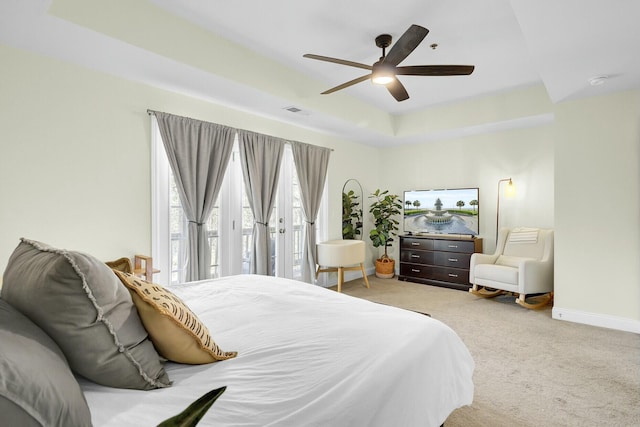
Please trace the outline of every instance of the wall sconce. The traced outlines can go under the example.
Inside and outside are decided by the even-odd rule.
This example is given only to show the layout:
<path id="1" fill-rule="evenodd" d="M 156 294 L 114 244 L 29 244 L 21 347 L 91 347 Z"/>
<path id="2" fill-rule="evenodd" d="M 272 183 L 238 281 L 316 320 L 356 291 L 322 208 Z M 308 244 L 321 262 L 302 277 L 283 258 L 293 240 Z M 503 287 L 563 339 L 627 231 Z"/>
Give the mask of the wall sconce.
<path id="1" fill-rule="evenodd" d="M 511 198 L 515 196 L 515 187 L 513 183 L 511 178 L 504 179 L 500 179 L 498 182 L 497 205 L 496 214 L 496 248 L 498 244 L 499 221 L 500 207 L 500 200 L 501 194 L 500 190 L 502 182 L 508 182 L 508 183 L 505 189 L 505 197 Z"/>

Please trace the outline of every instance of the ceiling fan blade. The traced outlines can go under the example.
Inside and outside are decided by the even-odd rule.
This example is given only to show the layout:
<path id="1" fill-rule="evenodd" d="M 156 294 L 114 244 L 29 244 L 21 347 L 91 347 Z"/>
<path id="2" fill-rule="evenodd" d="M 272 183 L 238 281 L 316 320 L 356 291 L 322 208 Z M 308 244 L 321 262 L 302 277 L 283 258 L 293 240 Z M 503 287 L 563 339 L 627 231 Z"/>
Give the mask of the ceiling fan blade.
<path id="1" fill-rule="evenodd" d="M 400 81 L 396 77 L 392 82 L 386 85 L 388 90 L 395 99 L 399 102 L 403 101 L 409 98 L 408 93 L 405 88 Z"/>
<path id="2" fill-rule="evenodd" d="M 341 59 L 324 56 L 311 54 L 304 54 L 303 57 L 317 60 L 335 63 L 364 69 L 371 70 L 373 66 L 369 65 L 355 62 Z"/>
<path id="3" fill-rule="evenodd" d="M 423 27 L 414 24 L 404 33 L 392 47 L 388 54 L 385 57 L 384 62 L 397 65 L 401 62 L 419 45 L 429 32 L 429 30 Z"/>
<path id="4" fill-rule="evenodd" d="M 329 94 L 348 87 L 356 84 L 362 82 L 371 78 L 371 74 L 366 74 L 368 75 L 365 75 L 347 82 L 323 92 L 320 94 Z"/>
<path id="5" fill-rule="evenodd" d="M 429 76 L 439 76 L 462 75 L 468 75 L 472 73 L 475 67 L 472 65 L 421 65 L 417 66 L 404 66 L 396 68 L 396 75 Z"/>

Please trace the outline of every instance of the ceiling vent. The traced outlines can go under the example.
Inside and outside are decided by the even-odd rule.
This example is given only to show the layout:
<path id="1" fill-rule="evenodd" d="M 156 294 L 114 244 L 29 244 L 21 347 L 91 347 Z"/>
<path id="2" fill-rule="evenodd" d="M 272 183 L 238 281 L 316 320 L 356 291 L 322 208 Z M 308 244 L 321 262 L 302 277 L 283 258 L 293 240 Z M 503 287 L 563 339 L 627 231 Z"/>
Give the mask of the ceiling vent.
<path id="1" fill-rule="evenodd" d="M 308 116 L 311 114 L 307 111 L 306 111 L 294 106 L 287 106 L 289 107 L 284 107 L 283 109 L 292 113 L 307 116 Z"/>
<path id="2" fill-rule="evenodd" d="M 591 86 L 597 86 L 602 85 L 607 81 L 608 77 L 609 76 L 603 75 L 601 76 L 596 76 L 589 79 L 588 81 Z"/>

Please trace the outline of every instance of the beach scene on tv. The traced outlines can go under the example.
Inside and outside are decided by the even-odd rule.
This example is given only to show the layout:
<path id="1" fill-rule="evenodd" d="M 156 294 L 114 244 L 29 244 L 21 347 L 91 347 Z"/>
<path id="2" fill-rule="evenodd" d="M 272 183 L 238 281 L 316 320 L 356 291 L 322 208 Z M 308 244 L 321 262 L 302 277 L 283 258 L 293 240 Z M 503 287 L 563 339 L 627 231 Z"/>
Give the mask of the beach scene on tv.
<path id="1" fill-rule="evenodd" d="M 479 235 L 478 216 L 478 188 L 469 188 L 467 189 L 424 190 L 414 191 L 405 191 L 404 196 L 404 229 L 405 233 L 448 234 Z"/>

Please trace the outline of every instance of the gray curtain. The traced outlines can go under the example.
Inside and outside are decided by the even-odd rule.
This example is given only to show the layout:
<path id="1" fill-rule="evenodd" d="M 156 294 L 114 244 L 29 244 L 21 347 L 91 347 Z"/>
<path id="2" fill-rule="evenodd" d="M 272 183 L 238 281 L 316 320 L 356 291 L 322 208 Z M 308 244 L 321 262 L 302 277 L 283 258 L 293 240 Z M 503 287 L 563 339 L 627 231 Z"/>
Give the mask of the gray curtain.
<path id="1" fill-rule="evenodd" d="M 305 282 L 312 283 L 315 277 L 316 259 L 316 221 L 326 179 L 328 165 L 331 149 L 296 142 L 292 142 L 292 149 L 294 161 L 300 185 L 301 200 L 305 219 L 305 227 L 302 270 L 302 278 Z"/>
<path id="2" fill-rule="evenodd" d="M 254 215 L 253 244 L 250 268 L 252 274 L 274 275 L 271 259 L 271 241 L 268 221 L 275 202 L 278 179 L 285 141 L 278 138 L 246 131 L 238 130 L 238 136 L 241 162 L 244 181 L 250 206 Z"/>
<path id="3" fill-rule="evenodd" d="M 153 112 L 157 119 L 164 146 L 173 172 L 183 208 L 188 221 L 188 257 L 186 279 L 188 281 L 207 279 L 211 277 L 211 254 L 206 223 L 210 215 L 219 192 L 232 150 L 236 130 L 225 126 L 159 112 Z"/>

